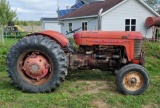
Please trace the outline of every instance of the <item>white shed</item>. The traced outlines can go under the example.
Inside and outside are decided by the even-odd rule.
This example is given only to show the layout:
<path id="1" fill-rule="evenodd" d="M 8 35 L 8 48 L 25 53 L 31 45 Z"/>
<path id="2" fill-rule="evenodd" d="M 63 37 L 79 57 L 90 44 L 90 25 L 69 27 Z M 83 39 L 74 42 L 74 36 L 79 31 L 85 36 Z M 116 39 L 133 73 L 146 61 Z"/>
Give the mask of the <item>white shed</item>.
<path id="1" fill-rule="evenodd" d="M 52 30 L 56 31 L 61 32 L 61 25 L 59 25 L 58 18 L 41 18 L 42 30 Z"/>
<path id="2" fill-rule="evenodd" d="M 97 30 L 98 28 L 98 22 L 97 17 L 98 19 L 98 13 L 101 8 L 103 8 L 102 17 L 102 22 L 101 26 L 102 30 L 107 31 L 138 31 L 142 33 L 144 37 L 149 38 L 153 37 L 152 36 L 152 28 L 147 29 L 145 25 L 145 21 L 147 17 L 155 16 L 159 16 L 159 14 L 151 8 L 142 0 L 106 0 L 106 1 L 91 3 L 92 4 L 87 4 L 84 6 L 68 14 L 61 18 L 61 22 L 63 23 L 61 27 L 61 32 L 66 35 L 66 31 L 73 30 L 77 28 L 82 27 L 81 31 L 82 30 Z M 74 35 L 72 34 L 68 35 L 70 36 Z"/>

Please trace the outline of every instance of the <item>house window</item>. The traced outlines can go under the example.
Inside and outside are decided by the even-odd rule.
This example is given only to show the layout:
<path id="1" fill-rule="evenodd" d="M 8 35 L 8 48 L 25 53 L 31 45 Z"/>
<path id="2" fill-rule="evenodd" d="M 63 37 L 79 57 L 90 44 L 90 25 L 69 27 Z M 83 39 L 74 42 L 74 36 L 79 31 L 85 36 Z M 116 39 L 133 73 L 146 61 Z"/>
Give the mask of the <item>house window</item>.
<path id="1" fill-rule="evenodd" d="M 82 29 L 83 31 L 87 30 L 87 22 L 82 22 Z"/>
<path id="2" fill-rule="evenodd" d="M 125 31 L 136 31 L 136 19 L 126 19 L 125 22 Z"/>
<path id="3" fill-rule="evenodd" d="M 69 32 L 73 31 L 72 30 L 72 23 L 68 23 L 69 28 Z"/>

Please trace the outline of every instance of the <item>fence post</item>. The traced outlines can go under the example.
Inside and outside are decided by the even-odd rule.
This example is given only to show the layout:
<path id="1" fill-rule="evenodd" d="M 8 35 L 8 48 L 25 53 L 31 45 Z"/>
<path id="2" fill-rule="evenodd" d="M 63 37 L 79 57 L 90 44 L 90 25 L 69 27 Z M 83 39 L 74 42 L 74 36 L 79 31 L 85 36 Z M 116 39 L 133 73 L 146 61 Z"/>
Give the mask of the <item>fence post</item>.
<path id="1" fill-rule="evenodd" d="M 4 45 L 4 41 L 3 30 L 3 26 L 0 26 L 1 31 L 1 35 L 0 39 L 3 45 Z"/>
<path id="2" fill-rule="evenodd" d="M 3 32 L 4 34 L 3 30 L 3 26 L 0 26 L 1 32 L 1 34 L 0 39 L 3 45 L 4 45 L 4 39 Z"/>

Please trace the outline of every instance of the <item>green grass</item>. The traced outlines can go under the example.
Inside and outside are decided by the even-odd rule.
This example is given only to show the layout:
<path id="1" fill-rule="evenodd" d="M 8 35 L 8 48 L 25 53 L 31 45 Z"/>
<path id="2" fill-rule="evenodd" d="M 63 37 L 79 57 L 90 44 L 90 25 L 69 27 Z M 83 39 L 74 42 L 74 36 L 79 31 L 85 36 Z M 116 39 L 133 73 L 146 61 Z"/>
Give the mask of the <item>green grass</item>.
<path id="1" fill-rule="evenodd" d="M 5 45 L 0 45 L 0 53 L 1 57 L 0 62 L 1 67 L 0 70 L 0 108 L 105 108 L 109 107 L 120 108 L 140 108 L 144 107 L 149 108 L 159 108 L 160 106 L 160 50 L 160 42 L 145 42 L 143 46 L 145 50 L 146 54 L 146 62 L 145 66 L 150 76 L 150 86 L 144 94 L 136 96 L 124 95 L 120 94 L 117 90 L 115 83 L 115 77 L 109 72 L 102 72 L 98 70 L 90 71 L 81 71 L 77 70 L 68 74 L 65 82 L 55 91 L 51 93 L 45 93 L 43 94 L 39 93 L 35 94 L 25 93 L 11 85 L 10 86 L 10 81 L 5 70 L 5 59 L 6 55 L 9 50 L 10 46 L 18 40 L 12 39 L 5 39 Z"/>

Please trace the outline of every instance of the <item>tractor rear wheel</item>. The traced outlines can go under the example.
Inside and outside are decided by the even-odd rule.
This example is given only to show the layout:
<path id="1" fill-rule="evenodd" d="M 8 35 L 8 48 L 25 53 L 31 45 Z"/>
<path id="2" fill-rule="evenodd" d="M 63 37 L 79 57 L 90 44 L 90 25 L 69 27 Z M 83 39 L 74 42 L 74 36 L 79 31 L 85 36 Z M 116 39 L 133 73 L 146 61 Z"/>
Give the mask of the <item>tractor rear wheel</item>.
<path id="1" fill-rule="evenodd" d="M 134 95 L 138 95 L 143 93 L 148 87 L 149 83 L 149 77 L 147 72 L 144 67 L 143 67 L 139 65 L 134 64 L 130 64 L 128 65 L 127 65 L 121 68 L 119 71 L 116 76 L 116 84 L 119 91 L 124 94 Z"/>
<path id="2" fill-rule="evenodd" d="M 11 48 L 9 53 L 8 53 L 6 62 L 7 64 L 6 68 L 11 79 L 14 85 L 19 88 L 26 92 L 35 92 L 33 93 L 42 92 L 50 92 L 55 89 L 64 81 L 67 74 L 68 63 L 67 58 L 64 52 L 58 44 L 49 38 L 48 37 L 38 36 L 32 36 L 28 37 L 25 37 L 20 40 L 14 45 Z"/>

